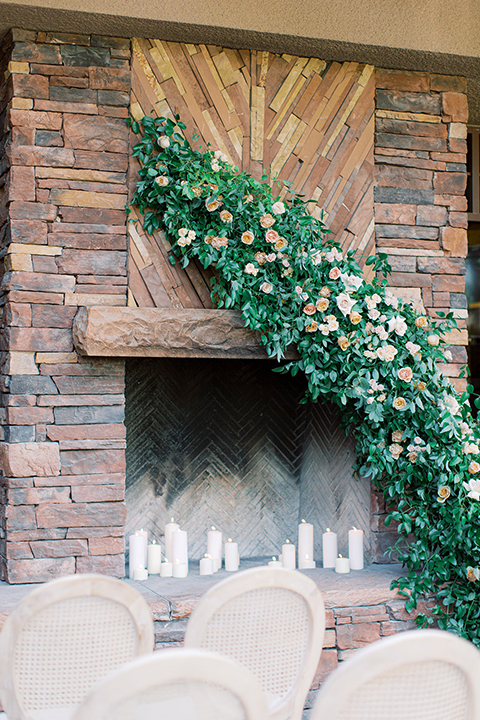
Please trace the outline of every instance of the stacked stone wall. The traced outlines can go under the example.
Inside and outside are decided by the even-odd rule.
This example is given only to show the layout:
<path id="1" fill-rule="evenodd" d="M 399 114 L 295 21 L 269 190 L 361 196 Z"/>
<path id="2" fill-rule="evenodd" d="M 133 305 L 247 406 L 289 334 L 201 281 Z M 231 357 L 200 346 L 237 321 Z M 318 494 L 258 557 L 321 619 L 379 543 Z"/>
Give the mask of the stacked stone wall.
<path id="1" fill-rule="evenodd" d="M 71 325 L 80 305 L 125 305 L 127 284 L 125 211 L 128 158 L 126 119 L 130 85 L 130 42 L 124 39 L 14 31 L 5 39 L 0 54 L 1 71 L 5 81 L 1 90 L 0 125 L 2 132 L 0 183 L 2 190 L 1 220 L 2 312 L 0 371 L 2 443 L 0 447 L 2 509 L 0 551 L 0 576 L 12 583 L 42 581 L 67 573 L 97 571 L 116 576 L 124 576 L 124 519 L 125 428 L 123 422 L 124 390 L 124 361 L 81 359 L 73 348 Z"/>

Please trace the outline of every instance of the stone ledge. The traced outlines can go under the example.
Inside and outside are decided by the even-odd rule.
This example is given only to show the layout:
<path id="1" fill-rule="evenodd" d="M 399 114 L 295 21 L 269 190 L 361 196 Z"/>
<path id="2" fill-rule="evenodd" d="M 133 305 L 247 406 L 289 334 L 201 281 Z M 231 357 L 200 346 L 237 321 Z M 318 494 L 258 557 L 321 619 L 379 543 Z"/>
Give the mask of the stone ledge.
<path id="1" fill-rule="evenodd" d="M 74 319 L 73 329 L 74 343 L 79 354 L 90 356 L 129 357 L 175 357 L 249 358 L 268 359 L 266 352 L 260 343 L 260 333 L 245 328 L 239 311 L 229 310 L 152 308 L 109 307 L 81 307 Z M 293 350 L 286 355 L 290 360 L 298 356 Z"/>

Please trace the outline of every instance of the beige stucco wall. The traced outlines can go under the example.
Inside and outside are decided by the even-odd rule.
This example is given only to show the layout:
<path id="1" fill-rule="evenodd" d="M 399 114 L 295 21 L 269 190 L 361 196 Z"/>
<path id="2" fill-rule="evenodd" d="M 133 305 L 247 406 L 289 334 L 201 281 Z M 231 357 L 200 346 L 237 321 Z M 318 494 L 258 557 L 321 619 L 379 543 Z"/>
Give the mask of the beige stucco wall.
<path id="1" fill-rule="evenodd" d="M 472 120 L 480 123 L 480 5 L 478 0 L 364 0 L 322 0 L 225 0 L 221 3 L 217 0 L 99 0 L 23 0 L 22 4 L 15 0 L 0 0 L 0 35 L 13 26 L 35 29 L 110 34 L 124 36 L 139 35 L 177 40 L 256 48 L 318 56 L 326 59 L 357 60 L 382 66 L 466 75 L 469 81 L 469 91 Z"/>

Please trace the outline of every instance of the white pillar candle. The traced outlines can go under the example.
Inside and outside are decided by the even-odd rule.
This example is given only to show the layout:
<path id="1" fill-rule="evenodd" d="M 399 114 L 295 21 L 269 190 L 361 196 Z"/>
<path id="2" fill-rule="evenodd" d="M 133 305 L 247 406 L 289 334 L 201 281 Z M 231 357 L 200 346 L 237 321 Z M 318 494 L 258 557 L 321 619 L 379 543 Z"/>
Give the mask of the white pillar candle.
<path id="1" fill-rule="evenodd" d="M 299 569 L 303 569 L 307 566 L 304 564 L 307 560 L 311 562 L 313 558 L 313 525 L 303 520 L 298 527 L 298 565 Z"/>
<path id="2" fill-rule="evenodd" d="M 166 524 L 164 529 L 165 545 L 165 557 L 171 560 L 174 557 L 173 552 L 172 538 L 172 534 L 180 529 L 179 525 L 174 522 L 174 518 L 171 518 L 171 522 Z"/>
<path id="3" fill-rule="evenodd" d="M 209 575 L 214 573 L 214 567 L 212 558 L 206 554 L 205 557 L 200 560 L 200 575 Z"/>
<path id="4" fill-rule="evenodd" d="M 188 565 L 181 562 L 177 559 L 173 565 L 173 578 L 186 578 L 188 574 Z"/>
<path id="5" fill-rule="evenodd" d="M 145 540 L 144 535 L 140 535 L 139 531 L 134 533 L 135 534 L 129 536 L 129 579 L 133 579 L 134 570 L 140 567 L 146 567 L 145 550 Z"/>
<path id="6" fill-rule="evenodd" d="M 338 554 L 337 539 L 337 534 L 333 532 L 327 527 L 325 534 L 324 532 L 322 536 L 322 544 L 323 566 L 325 568 L 334 568 L 336 559 Z"/>
<path id="7" fill-rule="evenodd" d="M 133 580 L 138 581 L 142 581 L 148 579 L 148 570 L 142 567 L 138 568 L 134 569 L 133 576 Z"/>
<path id="8" fill-rule="evenodd" d="M 208 531 L 207 536 L 207 552 L 218 564 L 217 569 L 222 568 L 222 533 L 212 526 L 210 531 Z"/>
<path id="9" fill-rule="evenodd" d="M 360 570 L 364 568 L 363 539 L 363 531 L 353 527 L 348 533 L 350 570 Z"/>
<path id="10" fill-rule="evenodd" d="M 296 566 L 296 549 L 294 544 L 293 544 L 287 539 L 285 544 L 282 546 L 282 550 L 281 561 L 284 568 L 288 569 L 295 570 Z"/>
<path id="11" fill-rule="evenodd" d="M 348 558 L 345 558 L 340 555 L 335 559 L 335 572 L 341 574 L 345 574 L 350 572 L 350 563 Z"/>
<path id="12" fill-rule="evenodd" d="M 155 540 L 153 540 L 152 544 L 148 545 L 147 552 L 147 569 L 149 574 L 159 574 L 161 566 L 161 546 L 156 544 Z"/>
<path id="13" fill-rule="evenodd" d="M 238 569 L 239 563 L 238 544 L 234 542 L 229 538 L 227 543 L 225 543 L 225 571 L 237 571 Z"/>
<path id="14" fill-rule="evenodd" d="M 312 560 L 310 560 L 308 555 L 307 555 L 305 560 L 302 561 L 302 567 L 299 566 L 299 569 L 315 569 L 316 567 L 316 562 Z"/>
<path id="15" fill-rule="evenodd" d="M 163 577 L 172 577 L 173 573 L 173 567 L 172 563 L 167 560 L 165 560 L 165 561 L 161 563 L 160 576 Z"/>
<path id="16" fill-rule="evenodd" d="M 278 568 L 282 567 L 282 564 L 275 558 L 277 557 L 272 557 L 272 560 L 268 562 L 268 566 L 271 567 Z"/>
<path id="17" fill-rule="evenodd" d="M 182 564 L 186 564 L 188 567 L 188 548 L 187 531 L 176 530 L 172 535 L 173 556 L 175 559 L 175 563 L 177 560 Z"/>

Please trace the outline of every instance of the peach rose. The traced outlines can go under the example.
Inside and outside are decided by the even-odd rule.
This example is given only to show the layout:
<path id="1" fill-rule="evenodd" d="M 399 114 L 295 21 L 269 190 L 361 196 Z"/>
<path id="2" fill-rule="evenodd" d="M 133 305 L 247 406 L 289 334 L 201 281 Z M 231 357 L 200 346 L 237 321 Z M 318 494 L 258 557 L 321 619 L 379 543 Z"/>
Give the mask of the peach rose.
<path id="1" fill-rule="evenodd" d="M 260 226 L 266 229 L 269 228 L 273 226 L 275 222 L 275 220 L 271 214 L 267 213 L 260 218 Z"/>
<path id="2" fill-rule="evenodd" d="M 193 187 L 192 190 L 196 198 L 201 197 L 203 193 L 203 191 L 201 187 Z"/>
<path id="3" fill-rule="evenodd" d="M 443 503 L 451 496 L 451 492 L 449 487 L 447 486 L 440 486 L 438 490 L 438 496 L 437 498 L 438 502 Z"/>
<path id="4" fill-rule="evenodd" d="M 209 212 L 212 212 L 216 210 L 221 206 L 221 202 L 217 199 L 213 199 L 215 200 L 206 200 L 205 204 L 206 208 Z"/>
<path id="5" fill-rule="evenodd" d="M 312 333 L 317 331 L 318 329 L 318 323 L 315 321 L 313 321 L 305 328 L 306 332 Z"/>
<path id="6" fill-rule="evenodd" d="M 255 261 L 260 265 L 263 265 L 267 263 L 267 255 L 263 252 L 256 252 L 254 256 Z"/>
<path id="7" fill-rule="evenodd" d="M 330 297 L 332 292 L 330 288 L 326 287 L 322 287 L 319 294 L 323 297 L 329 298 Z"/>
<path id="8" fill-rule="evenodd" d="M 329 274 L 329 278 L 333 280 L 337 280 L 340 277 L 341 273 L 340 269 L 338 267 L 334 267 L 330 270 Z"/>
<path id="9" fill-rule="evenodd" d="M 231 223 L 233 220 L 233 216 L 230 212 L 226 210 L 222 210 L 220 213 L 220 218 L 222 222 L 227 223 Z"/>
<path id="10" fill-rule="evenodd" d="M 396 430 L 392 432 L 392 440 L 394 443 L 398 443 L 402 441 L 403 435 L 403 431 L 401 430 Z"/>
<path id="11" fill-rule="evenodd" d="M 419 328 L 425 328 L 427 327 L 429 323 L 427 317 L 423 316 L 421 316 L 415 319 L 415 325 Z"/>
<path id="12" fill-rule="evenodd" d="M 360 313 L 356 311 L 354 311 L 350 313 L 349 318 L 352 324 L 356 325 L 357 324 L 361 321 L 362 317 Z"/>
<path id="13" fill-rule="evenodd" d="M 469 464 L 468 469 L 469 473 L 471 474 L 475 474 L 479 472 L 480 470 L 480 465 L 478 462 L 474 461 L 473 461 Z"/>
<path id="14" fill-rule="evenodd" d="M 265 234 L 265 238 L 266 242 L 271 243 L 275 243 L 279 240 L 279 236 L 278 232 L 272 229 L 269 229 Z"/>
<path id="15" fill-rule="evenodd" d="M 313 303 L 309 303 L 304 307 L 303 312 L 308 315 L 313 315 L 316 311 L 316 309 Z"/>
<path id="16" fill-rule="evenodd" d="M 266 294 L 270 294 L 271 293 L 273 289 L 273 285 L 270 283 L 266 281 L 260 285 L 260 290 Z"/>
<path id="17" fill-rule="evenodd" d="M 343 336 L 342 336 L 337 339 L 338 344 L 342 351 L 344 351 L 350 346 L 350 342 L 347 337 Z"/>
<path id="18" fill-rule="evenodd" d="M 218 250 L 222 247 L 228 247 L 229 242 L 227 238 L 223 237 L 215 237 L 212 241 L 212 246 L 213 248 Z"/>
<path id="19" fill-rule="evenodd" d="M 250 230 L 246 230 L 248 231 L 243 232 L 241 238 L 242 243 L 247 244 L 245 245 L 250 245 L 253 243 L 254 239 L 254 233 Z"/>
<path id="20" fill-rule="evenodd" d="M 397 460 L 402 452 L 403 452 L 403 448 L 401 445 L 397 444 L 392 444 L 389 448 L 390 451 L 393 457 Z"/>
<path id="21" fill-rule="evenodd" d="M 480 576 L 480 572 L 479 568 L 474 568 L 468 565 L 467 570 L 467 580 L 472 583 L 477 581 L 478 580 Z"/>
<path id="22" fill-rule="evenodd" d="M 421 392 L 425 391 L 426 387 L 426 384 L 422 381 L 413 384 L 413 387 Z"/>
<path id="23" fill-rule="evenodd" d="M 157 176 L 155 180 L 155 183 L 160 186 L 163 187 L 167 186 L 169 183 L 169 179 L 167 176 L 161 175 L 162 176 Z"/>
<path id="24" fill-rule="evenodd" d="M 319 312 L 323 312 L 326 311 L 329 305 L 329 300 L 323 297 L 316 301 L 316 308 Z"/>
<path id="25" fill-rule="evenodd" d="M 209 235 L 205 237 L 204 242 L 210 245 L 212 245 L 213 240 L 215 239 L 215 236 Z"/>
<path id="26" fill-rule="evenodd" d="M 281 251 L 288 246 L 288 243 L 286 239 L 282 237 L 279 237 L 274 246 L 276 251 L 280 252 Z"/>
<path id="27" fill-rule="evenodd" d="M 407 455 L 408 460 L 412 463 L 415 463 L 417 459 L 418 455 L 417 452 L 413 451 L 411 453 L 410 451 Z"/>
<path id="28" fill-rule="evenodd" d="M 398 410 L 402 410 L 406 407 L 407 403 L 405 399 L 403 397 L 399 396 L 394 399 L 393 403 L 393 407 Z"/>
<path id="29" fill-rule="evenodd" d="M 411 368 L 407 367 L 403 367 L 405 368 L 402 368 L 398 371 L 398 375 L 399 379 L 405 382 L 411 382 L 413 376 L 413 372 Z"/>

